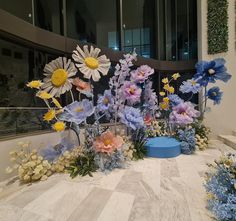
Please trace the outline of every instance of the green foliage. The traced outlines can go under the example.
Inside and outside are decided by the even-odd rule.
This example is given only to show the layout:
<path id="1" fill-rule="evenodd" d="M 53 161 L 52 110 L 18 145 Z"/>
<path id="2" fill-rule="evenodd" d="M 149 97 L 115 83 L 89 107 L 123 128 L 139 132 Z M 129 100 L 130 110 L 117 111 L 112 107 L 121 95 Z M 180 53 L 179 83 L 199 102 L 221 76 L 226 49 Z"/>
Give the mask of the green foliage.
<path id="1" fill-rule="evenodd" d="M 93 172 L 96 172 L 97 168 L 96 164 L 95 163 L 94 157 L 95 157 L 93 152 L 88 152 L 78 156 L 74 162 L 72 163 L 71 164 L 67 169 L 69 171 L 70 175 L 71 178 L 75 178 L 77 175 L 84 176 L 88 175 L 91 176 Z"/>
<path id="2" fill-rule="evenodd" d="M 137 131 L 133 131 L 132 135 L 132 139 L 134 147 L 133 154 L 133 159 L 137 160 L 142 159 L 144 158 L 147 153 L 147 150 L 145 146 L 146 141 L 146 137 L 145 130 L 143 129 L 138 129 Z"/>
<path id="3" fill-rule="evenodd" d="M 207 16 L 208 30 L 208 54 L 214 54 L 228 51 L 228 11 L 228 1 L 226 0 L 208 0 L 208 12 Z"/>

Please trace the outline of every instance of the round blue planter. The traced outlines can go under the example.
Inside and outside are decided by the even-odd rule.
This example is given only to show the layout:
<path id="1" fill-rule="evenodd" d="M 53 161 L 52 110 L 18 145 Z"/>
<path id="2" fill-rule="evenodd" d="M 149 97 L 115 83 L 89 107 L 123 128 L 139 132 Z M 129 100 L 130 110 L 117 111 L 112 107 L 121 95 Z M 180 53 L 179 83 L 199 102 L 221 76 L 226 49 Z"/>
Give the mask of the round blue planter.
<path id="1" fill-rule="evenodd" d="M 167 137 L 162 137 L 148 138 L 147 142 L 146 142 L 145 146 L 147 149 L 147 155 L 148 157 L 161 158 L 170 158 L 178 156 L 181 153 L 180 142 L 173 138 Z"/>

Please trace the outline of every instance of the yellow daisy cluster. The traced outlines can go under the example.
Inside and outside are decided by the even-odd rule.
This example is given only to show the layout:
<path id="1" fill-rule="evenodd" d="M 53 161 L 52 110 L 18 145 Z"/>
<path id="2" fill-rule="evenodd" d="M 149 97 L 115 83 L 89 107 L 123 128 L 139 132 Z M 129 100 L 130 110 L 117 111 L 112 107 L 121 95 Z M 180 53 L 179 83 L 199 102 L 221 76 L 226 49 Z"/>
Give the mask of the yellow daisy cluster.
<path id="1" fill-rule="evenodd" d="M 78 156 L 83 154 L 83 149 L 80 145 L 79 147 L 74 147 L 72 151 L 66 151 L 52 164 L 52 168 L 51 168 L 53 172 L 62 173 L 66 172 L 66 167 L 67 169 L 70 165 Z"/>
<path id="2" fill-rule="evenodd" d="M 11 151 L 10 154 L 11 158 L 9 159 L 16 164 L 12 167 L 10 167 L 6 168 L 6 172 L 9 173 L 14 172 L 12 171 L 17 170 L 20 181 L 27 183 L 28 183 L 40 180 L 45 180 L 50 176 L 52 175 L 51 165 L 48 161 L 43 159 L 43 157 L 39 155 L 37 151 L 34 148 L 31 152 L 30 147 L 30 143 L 24 142 L 26 143 L 20 142 L 19 141 L 18 146 L 20 150 Z"/>
<path id="3" fill-rule="evenodd" d="M 203 129 L 203 133 L 199 134 L 197 134 L 195 135 L 196 143 L 196 148 L 200 150 L 204 150 L 207 149 L 207 148 L 209 144 L 209 139 L 210 129 L 206 127 Z"/>
<path id="4" fill-rule="evenodd" d="M 133 143 L 129 141 L 127 137 L 125 136 L 124 135 L 123 139 L 125 143 L 123 146 L 123 151 L 124 157 L 128 160 L 133 160 L 133 154 L 135 150 L 134 147 Z"/>
<path id="5" fill-rule="evenodd" d="M 161 122 L 154 120 L 156 121 L 152 121 L 151 124 L 152 125 L 148 128 L 147 133 L 148 137 L 151 137 L 164 136 L 168 135 L 167 131 L 161 126 Z"/>

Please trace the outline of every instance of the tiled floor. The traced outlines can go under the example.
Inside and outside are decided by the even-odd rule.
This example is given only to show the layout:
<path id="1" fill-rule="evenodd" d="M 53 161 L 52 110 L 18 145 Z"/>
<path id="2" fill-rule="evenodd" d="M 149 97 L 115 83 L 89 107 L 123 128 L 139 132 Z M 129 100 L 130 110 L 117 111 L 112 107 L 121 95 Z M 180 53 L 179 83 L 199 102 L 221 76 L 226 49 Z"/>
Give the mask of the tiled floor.
<path id="1" fill-rule="evenodd" d="M 44 182 L 36 183 L 32 185 L 19 185 L 18 181 L 1 184 L 0 188 L 0 221 L 61 221 L 65 220 L 72 221 L 173 221 L 206 221 L 211 220 L 210 213 L 205 209 L 206 203 L 206 195 L 203 186 L 204 178 L 204 174 L 207 169 L 206 163 L 209 163 L 220 156 L 221 152 L 234 151 L 218 141 L 212 141 L 211 147 L 203 152 L 199 152 L 190 156 L 182 155 L 176 158 L 170 159 L 146 159 L 142 161 L 134 162 L 126 169 L 120 170 L 116 170 L 107 175 L 100 173 L 95 173 L 93 177 L 78 177 L 72 180 L 66 175 L 54 175 Z"/>

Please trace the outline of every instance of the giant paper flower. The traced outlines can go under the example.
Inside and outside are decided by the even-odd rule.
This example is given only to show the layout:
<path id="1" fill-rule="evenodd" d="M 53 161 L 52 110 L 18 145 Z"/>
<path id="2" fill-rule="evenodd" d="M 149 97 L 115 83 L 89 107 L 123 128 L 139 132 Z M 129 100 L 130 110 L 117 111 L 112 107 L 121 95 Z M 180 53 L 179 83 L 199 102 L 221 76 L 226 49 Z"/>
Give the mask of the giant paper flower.
<path id="1" fill-rule="evenodd" d="M 224 92 L 221 92 L 219 87 L 215 86 L 208 90 L 207 95 L 208 98 L 214 101 L 214 105 L 219 104 L 220 104 L 223 93 Z"/>
<path id="2" fill-rule="evenodd" d="M 44 84 L 40 87 L 45 90 L 44 91 L 48 92 L 53 96 L 59 97 L 59 96 L 72 88 L 72 84 L 71 84 L 73 80 L 71 77 L 75 75 L 77 71 L 74 65 L 71 61 L 71 60 L 64 57 L 60 57 L 56 59 L 47 64 L 46 65 L 44 69 L 44 75 L 46 76 L 43 80 Z"/>
<path id="3" fill-rule="evenodd" d="M 207 86 L 210 81 L 210 83 L 214 83 L 217 81 L 215 80 L 220 80 L 224 82 L 227 82 L 231 77 L 231 75 L 227 73 L 227 70 L 225 66 L 225 61 L 223 58 L 219 58 L 209 62 L 207 61 L 201 61 L 196 64 L 197 73 L 195 74 L 194 78 L 199 80 L 197 82 L 204 86 Z"/>
<path id="4" fill-rule="evenodd" d="M 99 111 L 104 112 L 108 110 L 110 108 L 111 108 L 114 103 L 114 99 L 112 94 L 111 91 L 112 90 L 105 90 L 104 94 L 102 95 L 98 95 L 97 107 Z"/>
<path id="5" fill-rule="evenodd" d="M 111 64 L 109 59 L 104 55 L 98 57 L 99 54 L 101 50 L 98 48 L 94 48 L 92 45 L 89 52 L 88 45 L 83 46 L 83 50 L 78 46 L 77 45 L 76 50 L 73 51 L 72 59 L 73 58 L 75 62 L 77 62 L 76 66 L 79 68 L 80 72 L 84 74 L 84 77 L 88 79 L 92 78 L 95 81 L 99 81 L 100 77 L 101 79 L 100 73 L 103 75 L 107 75 L 108 72 Z"/>
<path id="6" fill-rule="evenodd" d="M 129 81 L 125 81 L 123 86 L 121 87 L 121 91 L 123 95 L 123 98 L 132 104 L 136 103 L 136 102 L 140 101 L 140 97 L 141 95 L 142 89 L 138 87 L 135 83 Z"/>
<path id="7" fill-rule="evenodd" d="M 134 130 L 138 129 L 144 126 L 144 121 L 142 116 L 140 110 L 132 107 L 126 106 L 123 110 L 123 111 L 119 113 L 120 121 L 128 127 L 132 128 Z"/>
<path id="8" fill-rule="evenodd" d="M 154 69 L 151 68 L 147 65 L 143 65 L 141 66 L 135 70 L 131 72 L 131 80 L 132 80 L 137 83 L 143 83 L 147 78 L 148 80 L 148 77 L 154 73 Z"/>
<path id="9" fill-rule="evenodd" d="M 112 132 L 108 131 L 105 132 L 100 135 L 102 136 L 97 137 L 93 144 L 93 146 L 97 152 L 110 153 L 111 153 L 120 148 L 121 148 L 124 143 L 123 138 L 119 136 L 115 136 Z"/>
<path id="10" fill-rule="evenodd" d="M 80 102 L 76 101 L 68 105 L 64 108 L 64 112 L 60 115 L 59 119 L 64 121 L 71 122 L 75 122 L 73 123 L 79 124 L 86 120 L 87 117 L 91 116 L 94 112 L 94 108 L 92 102 L 87 99 L 84 99 Z"/>
<path id="11" fill-rule="evenodd" d="M 78 77 L 76 77 L 75 79 L 74 77 L 73 84 L 74 85 L 76 86 L 76 90 L 77 90 L 81 93 L 87 95 L 85 96 L 91 97 L 93 96 L 92 91 L 91 84 L 82 80 Z"/>
<path id="12" fill-rule="evenodd" d="M 193 123 L 194 119 L 195 118 L 199 117 L 200 113 L 199 111 L 195 110 L 194 105 L 190 102 L 183 102 L 185 103 L 181 103 L 176 106 L 174 106 L 172 111 L 169 117 L 170 118 L 170 122 L 176 124 L 181 125 L 185 125 Z"/>
<path id="13" fill-rule="evenodd" d="M 201 89 L 201 85 L 197 82 L 198 81 L 194 79 L 190 79 L 188 80 L 183 82 L 181 86 L 180 87 L 180 91 L 183 93 L 191 93 L 195 94 L 199 92 Z"/>

